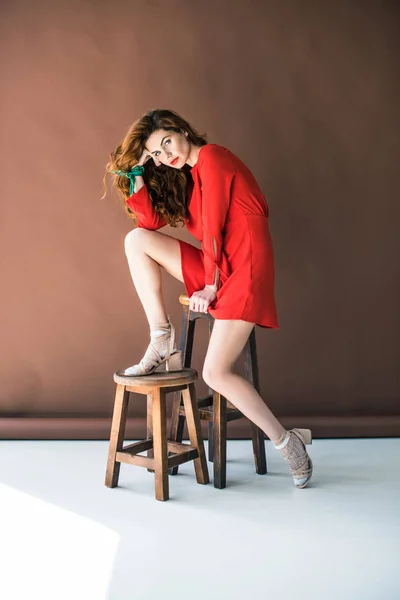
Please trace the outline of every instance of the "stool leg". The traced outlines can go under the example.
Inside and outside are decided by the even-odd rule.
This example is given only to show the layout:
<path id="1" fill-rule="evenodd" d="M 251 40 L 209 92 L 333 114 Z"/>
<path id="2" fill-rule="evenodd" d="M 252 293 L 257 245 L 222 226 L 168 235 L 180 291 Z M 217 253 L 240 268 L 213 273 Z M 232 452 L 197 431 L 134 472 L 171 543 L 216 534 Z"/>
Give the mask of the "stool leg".
<path id="1" fill-rule="evenodd" d="M 152 397 L 150 393 L 148 396 L 147 394 L 147 438 L 152 439 L 153 439 L 153 430 L 152 407 Z M 147 457 L 152 458 L 154 458 L 154 449 L 151 449 L 147 451 Z M 147 469 L 148 472 L 152 472 L 153 474 L 154 470 L 152 469 Z"/>
<path id="2" fill-rule="evenodd" d="M 227 436 L 226 402 L 225 397 L 214 391 L 213 396 L 213 448 L 214 486 L 215 488 L 222 489 L 226 487 L 226 458 Z"/>
<path id="3" fill-rule="evenodd" d="M 164 391 L 158 387 L 152 388 L 153 410 L 153 443 L 154 453 L 155 475 L 155 494 L 157 500 L 165 501 L 169 499 L 168 464 L 167 437 L 166 428 L 166 395 Z"/>
<path id="4" fill-rule="evenodd" d="M 194 340 L 195 320 L 190 320 L 190 306 L 183 306 L 183 311 L 180 342 L 180 349 L 182 352 L 184 368 L 190 368 L 191 366 L 192 353 Z M 185 422 L 185 417 L 179 414 L 182 403 L 182 396 L 180 391 L 174 393 L 173 397 L 172 414 L 169 439 L 172 441 L 182 442 Z M 169 475 L 176 475 L 178 472 L 178 466 L 169 469 Z"/>
<path id="5" fill-rule="evenodd" d="M 170 433 L 169 438 L 171 441 L 182 442 L 183 438 L 185 419 L 179 412 L 182 404 L 182 400 L 181 391 L 173 393 L 172 409 L 171 420 Z M 178 472 L 178 466 L 169 469 L 169 475 L 176 475 Z"/>
<path id="6" fill-rule="evenodd" d="M 255 327 L 254 327 L 245 346 L 244 353 L 244 360 L 245 376 L 248 381 L 254 386 L 258 393 L 260 392 L 258 366 L 257 359 L 256 346 Z M 267 466 L 265 446 L 265 433 L 253 423 L 251 422 L 251 431 L 256 472 L 258 474 L 267 474 Z"/>
<path id="7" fill-rule="evenodd" d="M 208 421 L 208 458 L 210 462 L 214 462 L 214 434 L 213 421 Z M 213 330 L 214 320 L 209 320 L 209 339 L 211 338 L 212 330 Z M 214 401 L 214 391 L 208 386 L 208 391 L 209 395 L 212 395 Z M 214 418 L 214 411 L 213 416 Z"/>
<path id="8" fill-rule="evenodd" d="M 105 483 L 106 486 L 112 488 L 116 487 L 118 483 L 121 462 L 116 461 L 116 453 L 122 450 L 125 431 L 129 398 L 129 394 L 124 385 L 118 384 L 116 391 L 111 430 L 107 465 Z"/>
<path id="9" fill-rule="evenodd" d="M 226 487 L 226 461 L 227 429 L 227 417 L 226 413 L 227 401 L 222 395 L 211 389 L 213 398 L 213 418 L 211 426 L 209 424 L 209 456 L 213 463 L 213 469 L 214 487 L 218 489 L 222 489 Z M 211 338 L 215 320 L 210 318 L 209 323 L 209 338 Z M 211 440 L 211 448 L 210 445 L 210 438 Z"/>
<path id="10" fill-rule="evenodd" d="M 212 421 L 208 421 L 208 460 L 212 463 L 214 459 L 213 434 L 213 425 Z"/>
<path id="11" fill-rule="evenodd" d="M 199 484 L 209 484 L 209 477 L 201 429 L 201 425 L 197 403 L 195 386 L 192 382 L 182 393 L 190 442 L 191 446 L 197 448 L 199 456 L 194 461 L 196 479 Z"/>
<path id="12" fill-rule="evenodd" d="M 213 442 L 213 425 L 212 421 L 208 421 L 208 461 L 213 462 L 214 451 Z M 211 389 L 213 388 L 208 387 L 208 393 L 213 399 L 214 390 Z"/>

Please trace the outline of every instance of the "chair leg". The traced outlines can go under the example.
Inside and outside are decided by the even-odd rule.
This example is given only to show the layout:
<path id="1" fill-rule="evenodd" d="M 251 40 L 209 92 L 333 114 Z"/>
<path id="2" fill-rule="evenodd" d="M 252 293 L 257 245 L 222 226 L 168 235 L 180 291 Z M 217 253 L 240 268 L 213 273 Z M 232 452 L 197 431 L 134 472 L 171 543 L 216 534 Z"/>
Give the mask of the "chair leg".
<path id="1" fill-rule="evenodd" d="M 214 477 L 214 487 L 220 489 L 226 488 L 226 461 L 227 439 L 226 401 L 225 397 L 214 391 L 213 396 L 213 449 L 214 453 L 213 457 Z"/>
<path id="2" fill-rule="evenodd" d="M 256 347 L 255 326 L 251 332 L 244 350 L 244 360 L 245 376 L 248 381 L 254 386 L 258 393 L 260 392 L 258 366 L 257 359 Z M 265 444 L 265 433 L 253 423 L 251 421 L 251 431 L 256 474 L 267 474 L 267 466 Z"/>
<path id="3" fill-rule="evenodd" d="M 117 384 L 113 413 L 108 458 L 106 472 L 105 483 L 106 487 L 115 488 L 118 484 L 120 468 L 121 463 L 116 460 L 116 453 L 122 451 L 126 425 L 126 421 L 129 399 L 129 393 L 124 385 Z"/>
<path id="4" fill-rule="evenodd" d="M 196 479 L 199 484 L 209 484 L 209 477 L 201 429 L 201 425 L 197 403 L 195 386 L 192 382 L 186 389 L 182 391 L 182 395 L 184 404 L 189 437 L 191 446 L 197 448 L 199 457 L 194 460 Z"/>
<path id="5" fill-rule="evenodd" d="M 155 386 L 152 391 L 153 405 L 153 443 L 154 453 L 155 475 L 155 494 L 157 500 L 165 501 L 169 499 L 168 464 L 167 435 L 166 428 L 166 395 L 163 389 Z"/>
<path id="6" fill-rule="evenodd" d="M 186 369 L 191 367 L 192 352 L 193 348 L 195 327 L 195 320 L 190 320 L 190 306 L 183 306 L 183 312 L 181 329 L 180 346 L 183 358 L 183 365 Z M 185 422 L 185 417 L 179 414 L 182 403 L 182 396 L 180 391 L 173 394 L 172 413 L 171 424 L 169 438 L 172 441 L 182 442 Z M 178 472 L 178 465 L 168 470 L 170 475 L 176 475 Z"/>

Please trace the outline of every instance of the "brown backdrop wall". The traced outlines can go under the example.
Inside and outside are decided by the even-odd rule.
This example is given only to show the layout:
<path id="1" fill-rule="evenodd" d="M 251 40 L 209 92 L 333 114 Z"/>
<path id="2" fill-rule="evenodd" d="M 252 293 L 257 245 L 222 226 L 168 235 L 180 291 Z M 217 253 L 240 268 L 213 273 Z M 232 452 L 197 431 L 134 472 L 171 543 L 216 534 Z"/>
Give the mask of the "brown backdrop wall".
<path id="1" fill-rule="evenodd" d="M 8 438 L 108 437 L 114 395 L 113 370 L 139 361 L 148 343 L 148 325 L 127 268 L 122 241 L 132 225 L 115 196 L 100 200 L 104 163 L 133 120 L 150 108 L 167 107 L 176 110 L 209 136 L 209 140 L 229 147 L 251 167 L 269 202 L 276 263 L 276 294 L 281 329 L 272 331 L 256 328 L 263 397 L 287 426 L 311 425 L 316 435 L 400 435 L 398 347 L 399 332 L 398 233 L 400 210 L 398 191 L 398 9 L 395 2 L 340 2 L 188 1 L 86 2 L 31 3 L 15 0 L 1 3 L 1 168 L 1 311 L 2 323 L 0 409 L 0 437 Z M 168 310 L 179 330 L 181 283 L 164 273 L 164 289 Z M 130 406 L 130 436 L 141 435 L 145 406 L 139 396 Z M 200 373 L 207 345 L 206 324 L 198 326 L 194 365 Z M 241 420 L 229 426 L 230 436 L 249 436 L 248 424 Z M 184 229 L 164 228 L 164 232 L 198 244 Z M 206 389 L 200 381 L 198 394 Z"/>

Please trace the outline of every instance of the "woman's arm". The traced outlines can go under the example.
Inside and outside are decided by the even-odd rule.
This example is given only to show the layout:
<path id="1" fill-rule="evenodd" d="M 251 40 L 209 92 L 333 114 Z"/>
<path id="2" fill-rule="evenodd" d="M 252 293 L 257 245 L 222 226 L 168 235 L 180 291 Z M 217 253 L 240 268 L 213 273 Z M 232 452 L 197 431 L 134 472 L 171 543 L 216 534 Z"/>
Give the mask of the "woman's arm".
<path id="1" fill-rule="evenodd" d="M 134 193 L 124 201 L 138 218 L 138 227 L 140 227 L 151 230 L 156 230 L 166 225 L 167 223 L 164 218 L 157 213 L 154 208 L 142 175 L 136 175 L 134 181 Z M 153 159 L 145 148 L 137 164 L 143 167 L 147 161 Z"/>
<path id="2" fill-rule="evenodd" d="M 138 227 L 140 227 L 151 230 L 156 230 L 164 227 L 167 223 L 164 218 L 157 213 L 154 208 L 142 176 L 136 176 L 134 185 L 135 192 L 125 201 L 126 203 L 136 215 L 138 220 Z"/>
<path id="3" fill-rule="evenodd" d="M 235 174 L 235 169 L 231 158 L 226 150 L 217 146 L 212 146 L 204 149 L 198 171 L 200 176 L 202 188 L 202 213 L 203 231 L 202 248 L 204 255 L 205 277 L 205 285 L 218 289 L 219 279 L 219 264 L 221 260 L 223 240 L 222 235 L 231 198 L 231 188 Z"/>

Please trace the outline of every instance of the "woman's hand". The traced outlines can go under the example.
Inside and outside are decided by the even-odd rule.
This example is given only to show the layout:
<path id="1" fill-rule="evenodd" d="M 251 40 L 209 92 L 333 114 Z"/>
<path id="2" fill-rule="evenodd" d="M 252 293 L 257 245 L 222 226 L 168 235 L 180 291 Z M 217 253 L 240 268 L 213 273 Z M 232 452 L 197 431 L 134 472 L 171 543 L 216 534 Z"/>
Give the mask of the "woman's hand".
<path id="1" fill-rule="evenodd" d="M 156 166 L 160 166 L 162 163 L 154 156 L 153 156 L 145 149 L 143 152 L 141 157 L 138 163 L 136 164 L 139 166 L 144 166 L 144 165 L 149 159 L 153 159 L 154 162 Z"/>
<path id="2" fill-rule="evenodd" d="M 137 166 L 144 166 L 145 163 L 151 158 L 152 158 L 151 154 L 145 149 L 142 154 L 137 164 Z"/>
<path id="3" fill-rule="evenodd" d="M 202 312 L 206 313 L 210 304 L 215 300 L 216 296 L 216 292 L 211 287 L 207 286 L 202 290 L 196 291 L 190 298 L 190 310 L 197 312 Z"/>

